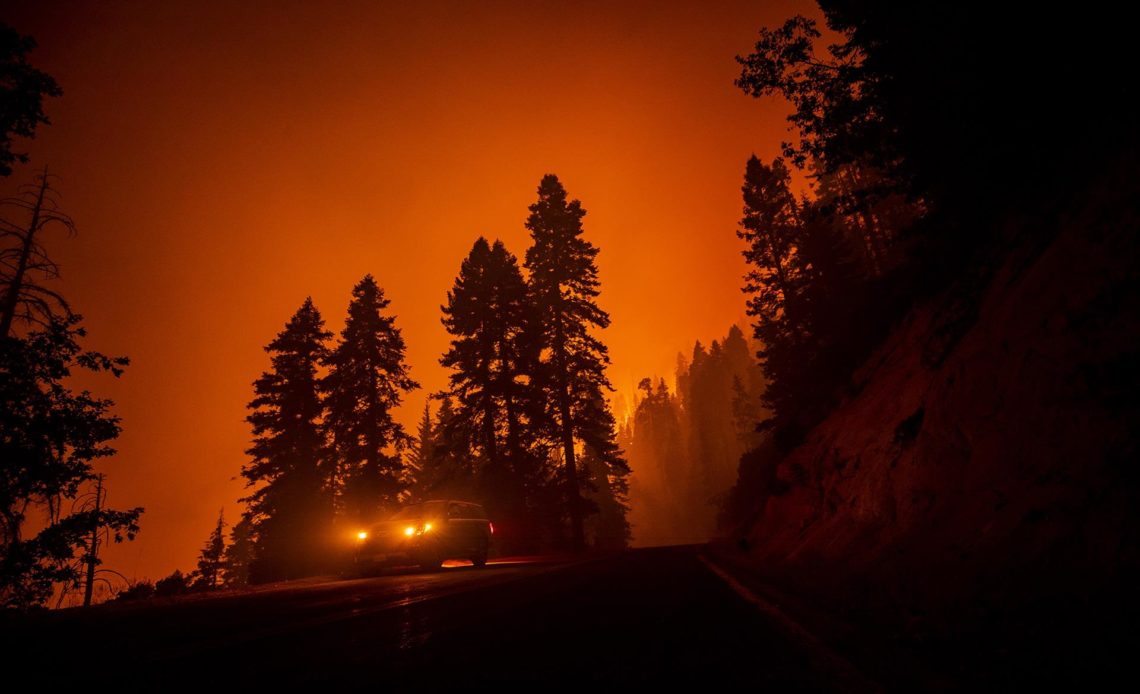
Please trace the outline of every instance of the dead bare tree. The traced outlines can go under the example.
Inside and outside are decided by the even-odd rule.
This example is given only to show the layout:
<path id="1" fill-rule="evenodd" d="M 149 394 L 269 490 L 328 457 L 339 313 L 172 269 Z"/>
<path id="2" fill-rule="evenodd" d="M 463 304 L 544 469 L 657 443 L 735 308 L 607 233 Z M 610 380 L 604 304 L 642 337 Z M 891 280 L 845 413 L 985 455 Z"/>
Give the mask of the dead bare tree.
<path id="1" fill-rule="evenodd" d="M 48 227 L 55 225 L 62 226 L 71 237 L 77 232 L 73 220 L 61 210 L 57 192 L 52 186 L 53 179 L 46 167 L 28 184 L 20 187 L 18 195 L 0 200 L 0 207 L 6 214 L 0 215 L 0 326 L 0 338 L 9 337 L 16 319 L 32 324 L 44 325 L 61 312 L 70 317 L 71 311 L 69 305 L 61 295 L 46 286 L 47 282 L 59 278 L 59 267 L 49 256 L 41 241 L 43 234 Z M 23 217 L 25 221 L 13 221 L 12 217 Z"/>

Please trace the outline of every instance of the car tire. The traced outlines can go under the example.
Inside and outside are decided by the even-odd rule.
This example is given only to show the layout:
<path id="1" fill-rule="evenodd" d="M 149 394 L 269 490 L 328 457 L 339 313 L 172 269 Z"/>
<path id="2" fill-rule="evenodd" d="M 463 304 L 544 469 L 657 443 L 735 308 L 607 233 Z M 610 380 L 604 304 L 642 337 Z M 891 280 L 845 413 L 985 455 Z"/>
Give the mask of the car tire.
<path id="1" fill-rule="evenodd" d="M 419 567 L 422 571 L 429 572 L 439 571 L 442 567 L 443 559 L 436 555 L 425 555 L 420 558 Z"/>
<path id="2" fill-rule="evenodd" d="M 488 548 L 486 544 L 484 544 L 481 550 L 471 558 L 473 565 L 478 568 L 482 568 L 486 566 L 488 557 Z"/>

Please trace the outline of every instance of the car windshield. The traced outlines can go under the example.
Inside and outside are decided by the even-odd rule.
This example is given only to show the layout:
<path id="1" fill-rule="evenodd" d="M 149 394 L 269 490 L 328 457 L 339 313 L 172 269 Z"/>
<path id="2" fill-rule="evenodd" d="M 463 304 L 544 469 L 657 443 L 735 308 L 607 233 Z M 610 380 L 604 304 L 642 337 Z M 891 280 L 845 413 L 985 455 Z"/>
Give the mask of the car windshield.
<path id="1" fill-rule="evenodd" d="M 422 518 L 424 508 L 422 504 L 413 504 L 402 509 L 392 516 L 390 520 L 417 520 Z"/>
<path id="2" fill-rule="evenodd" d="M 406 521 L 419 520 L 425 518 L 434 518 L 443 516 L 443 508 L 446 502 L 438 501 L 429 501 L 424 503 L 414 504 L 405 507 L 393 515 L 389 520 L 396 521 Z"/>

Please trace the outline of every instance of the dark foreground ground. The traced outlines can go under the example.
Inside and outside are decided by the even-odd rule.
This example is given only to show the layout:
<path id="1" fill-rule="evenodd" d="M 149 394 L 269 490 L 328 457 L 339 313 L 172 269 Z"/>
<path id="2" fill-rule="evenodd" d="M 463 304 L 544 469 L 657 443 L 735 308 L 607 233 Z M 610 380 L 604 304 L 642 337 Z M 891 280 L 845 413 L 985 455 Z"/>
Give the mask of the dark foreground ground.
<path id="1" fill-rule="evenodd" d="M 718 684 L 759 686 L 772 691 L 866 689 L 868 683 L 772 614 L 744 598 L 706 563 L 698 546 L 638 550 L 582 560 L 531 560 L 493 564 L 482 570 L 459 566 L 428 574 L 399 572 L 375 578 L 291 584 L 242 595 L 189 599 L 166 604 L 124 605 L 51 613 L 14 626 L 21 636 L 5 648 L 6 672 L 29 669 L 41 684 L 102 682 L 122 691 L 196 688 L 203 685 L 229 690 L 250 685 L 257 690 L 333 684 L 353 689 L 420 689 L 500 683 L 540 682 L 555 687 L 582 682 L 599 682 L 613 686 L 643 683 L 704 686 Z"/>

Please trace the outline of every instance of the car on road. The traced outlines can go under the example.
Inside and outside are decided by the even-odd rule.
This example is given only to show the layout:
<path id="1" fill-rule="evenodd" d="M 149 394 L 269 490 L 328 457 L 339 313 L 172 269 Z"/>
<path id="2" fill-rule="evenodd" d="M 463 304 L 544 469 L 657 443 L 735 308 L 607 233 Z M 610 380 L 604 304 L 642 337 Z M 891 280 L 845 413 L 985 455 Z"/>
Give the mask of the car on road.
<path id="1" fill-rule="evenodd" d="M 361 574 L 373 571 L 382 566 L 401 565 L 417 565 L 425 570 L 439 569 L 444 561 L 451 559 L 468 559 L 478 568 L 486 565 L 494 529 L 482 505 L 460 500 L 431 500 L 406 506 L 387 519 L 358 532 L 355 562 Z"/>

